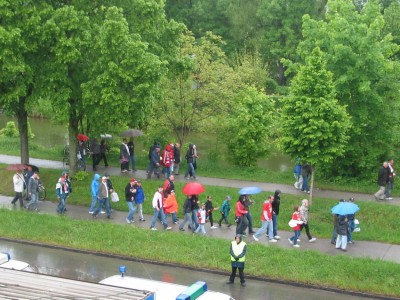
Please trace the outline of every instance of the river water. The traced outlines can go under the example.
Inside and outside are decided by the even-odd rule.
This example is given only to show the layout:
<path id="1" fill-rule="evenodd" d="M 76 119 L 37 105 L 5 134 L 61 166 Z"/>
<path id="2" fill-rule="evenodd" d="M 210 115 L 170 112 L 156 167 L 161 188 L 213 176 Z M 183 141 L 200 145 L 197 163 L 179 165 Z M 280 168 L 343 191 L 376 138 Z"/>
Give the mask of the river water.
<path id="1" fill-rule="evenodd" d="M 0 252 L 8 252 L 13 259 L 24 261 L 29 263 L 38 273 L 45 274 L 72 279 L 77 279 L 90 282 L 98 282 L 107 277 L 118 274 L 118 269 L 121 264 L 127 267 L 127 276 L 133 276 L 150 279 L 166 281 L 185 285 L 189 285 L 199 280 L 206 281 L 210 290 L 218 291 L 229 295 L 237 300 L 290 300 L 294 299 L 299 300 L 317 300 L 321 299 L 328 300 L 350 300 L 365 299 L 365 298 L 309 288 L 300 287 L 249 279 L 245 288 L 241 287 L 238 282 L 233 285 L 226 285 L 227 276 L 174 267 L 156 265 L 147 263 L 124 260 L 119 258 L 102 256 L 39 246 L 29 244 L 12 242 L 0 240 Z"/>

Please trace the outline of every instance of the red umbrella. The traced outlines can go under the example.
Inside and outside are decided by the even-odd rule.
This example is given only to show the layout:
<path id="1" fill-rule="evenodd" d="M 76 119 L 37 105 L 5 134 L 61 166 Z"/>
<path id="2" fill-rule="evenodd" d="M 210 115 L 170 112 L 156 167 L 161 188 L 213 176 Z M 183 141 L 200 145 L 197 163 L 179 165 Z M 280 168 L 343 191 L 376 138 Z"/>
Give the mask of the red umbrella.
<path id="1" fill-rule="evenodd" d="M 27 169 L 28 166 L 24 164 L 13 164 L 8 166 L 7 165 L 6 170 L 12 171 L 15 171 Z"/>
<path id="2" fill-rule="evenodd" d="M 205 192 L 205 190 L 204 186 L 197 182 L 189 182 L 184 186 L 182 190 L 183 194 L 190 195 L 197 195 L 201 193 Z"/>
<path id="3" fill-rule="evenodd" d="M 91 139 L 87 136 L 83 134 L 78 134 L 77 137 L 78 141 L 86 141 Z"/>

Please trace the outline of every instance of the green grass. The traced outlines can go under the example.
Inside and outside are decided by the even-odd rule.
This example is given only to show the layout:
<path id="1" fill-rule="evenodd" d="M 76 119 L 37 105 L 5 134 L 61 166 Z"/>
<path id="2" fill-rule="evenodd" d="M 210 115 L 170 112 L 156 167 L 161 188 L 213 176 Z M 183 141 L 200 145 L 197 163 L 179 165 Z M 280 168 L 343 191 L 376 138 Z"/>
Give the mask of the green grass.
<path id="1" fill-rule="evenodd" d="M 230 268 L 229 257 L 229 241 L 216 238 L 187 235 L 171 232 L 160 231 L 154 232 L 125 225 L 110 224 L 106 222 L 96 222 L 72 220 L 68 217 L 34 214 L 21 211 L 12 211 L 0 209 L 0 235 L 4 237 L 81 249 L 171 263 L 199 268 L 213 269 L 228 272 Z M 268 247 L 258 244 L 248 244 L 248 250 L 246 268 L 246 273 L 267 278 L 283 280 L 334 288 L 392 296 L 400 296 L 400 291 L 397 287 L 400 280 L 400 264 L 383 261 L 343 256 L 331 256 L 312 251 L 305 251 L 299 252 L 292 249 L 287 250 L 272 246 Z M 101 232 L 101 239 L 97 238 Z"/>
<path id="2" fill-rule="evenodd" d="M 395 232 L 400 232 L 400 224 L 397 219 L 400 214 L 400 206 L 384 205 L 374 202 L 360 202 L 357 203 L 361 209 L 357 216 L 361 224 L 361 233 L 355 233 L 355 240 L 366 240 L 397 244 L 400 244 L 400 235 L 392 234 Z M 314 198 L 313 205 L 310 210 L 310 225 L 312 234 L 320 238 L 330 238 L 332 231 L 332 216 L 330 212 L 330 208 L 337 204 L 337 199 Z M 82 181 L 72 180 L 72 185 L 73 191 L 67 203 L 89 207 L 91 202 L 90 185 L 93 177 L 89 176 Z M 233 209 L 238 197 L 238 189 L 225 187 L 207 186 L 204 194 L 200 195 L 200 201 L 205 202 L 207 195 L 212 195 L 214 207 L 219 207 L 222 203 L 226 195 L 231 195 L 232 198 L 231 205 Z M 283 194 L 281 197 L 281 206 L 279 218 L 280 230 L 290 230 L 287 224 L 291 217 L 294 206 L 300 205 L 301 197 L 294 195 L 289 195 Z M 61 174 L 59 170 L 41 168 L 40 173 L 41 179 L 47 188 L 47 199 L 56 201 L 55 190 L 55 184 Z M 130 178 L 119 176 L 115 176 L 111 178 L 115 189 L 119 194 L 121 201 L 112 205 L 114 210 L 127 211 L 127 206 L 124 200 L 124 189 Z M 144 205 L 144 212 L 147 214 L 152 214 L 151 200 L 158 185 L 163 184 L 162 180 L 152 180 L 148 181 L 144 180 L 142 183 L 146 196 L 147 200 Z M 274 191 L 262 193 L 254 196 L 255 202 L 251 209 L 254 221 L 255 227 L 260 227 L 261 223 L 260 219 L 263 201 Z M 13 195 L 12 184 L 12 177 L 13 173 L 4 169 L 7 166 L 0 164 L 0 178 L 9 178 L 0 182 L 0 194 L 9 195 Z M 182 190 L 184 183 L 178 182 L 175 184 L 177 192 L 177 198 L 180 206 L 179 215 L 182 217 L 181 209 L 186 196 L 179 192 Z M 219 216 L 219 212 L 214 212 L 216 220 Z M 233 211 L 230 216 L 230 220 L 233 221 Z"/>

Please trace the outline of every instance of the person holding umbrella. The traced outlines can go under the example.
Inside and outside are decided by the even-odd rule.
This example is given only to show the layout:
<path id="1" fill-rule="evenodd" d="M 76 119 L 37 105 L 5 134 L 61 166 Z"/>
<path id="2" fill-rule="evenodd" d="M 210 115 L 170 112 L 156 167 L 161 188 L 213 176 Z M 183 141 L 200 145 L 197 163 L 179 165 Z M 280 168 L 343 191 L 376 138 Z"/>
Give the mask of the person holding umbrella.
<path id="1" fill-rule="evenodd" d="M 337 232 L 336 249 L 340 249 L 343 251 L 347 251 L 347 240 L 348 224 L 348 220 L 346 215 L 339 215 L 338 219 L 337 220 Z"/>
<path id="2" fill-rule="evenodd" d="M 247 226 L 247 220 L 246 216 L 248 212 L 245 207 L 244 203 L 245 199 L 245 195 L 240 195 L 235 207 L 235 222 L 237 223 L 236 232 L 237 235 L 245 235 L 245 233 Z"/>
<path id="3" fill-rule="evenodd" d="M 130 157 L 129 149 L 127 144 L 127 140 L 128 139 L 124 138 L 120 146 L 120 156 L 121 172 L 124 173 L 128 172 L 129 166 L 129 155 Z"/>

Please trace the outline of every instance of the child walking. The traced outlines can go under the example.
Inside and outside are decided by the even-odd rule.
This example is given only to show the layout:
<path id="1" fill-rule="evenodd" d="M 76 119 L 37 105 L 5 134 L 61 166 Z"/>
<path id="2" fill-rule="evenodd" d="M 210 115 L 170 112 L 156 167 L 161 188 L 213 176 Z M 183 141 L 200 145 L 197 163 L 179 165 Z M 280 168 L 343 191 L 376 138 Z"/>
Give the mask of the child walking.
<path id="1" fill-rule="evenodd" d="M 200 210 L 199 210 L 197 214 L 199 225 L 194 232 L 194 233 L 198 233 L 200 229 L 201 230 L 203 235 L 206 235 L 205 225 L 206 221 L 206 217 L 207 213 L 205 207 L 205 203 L 203 203 Z"/>
<path id="2" fill-rule="evenodd" d="M 220 228 L 221 226 L 221 224 L 223 220 L 224 220 L 226 224 L 227 224 L 229 228 L 231 225 L 228 220 L 229 213 L 231 208 L 230 207 L 230 202 L 231 198 L 228 194 L 225 199 L 220 209 L 221 217 L 219 221 L 218 222 Z"/>
<path id="3" fill-rule="evenodd" d="M 213 219 L 213 211 L 217 210 L 219 208 L 214 208 L 212 202 L 212 198 L 211 196 L 207 196 L 207 200 L 205 204 L 205 208 L 207 213 L 207 216 L 211 226 L 211 229 L 215 229 L 218 227 L 214 226 Z"/>
<path id="4" fill-rule="evenodd" d="M 297 243 L 297 241 L 300 235 L 300 226 L 303 222 L 302 223 L 301 218 L 298 205 L 294 207 L 294 211 L 292 215 L 292 219 L 294 222 L 292 223 L 296 223 L 296 226 L 292 227 L 294 234 L 295 235 L 288 239 L 289 241 L 293 246 L 297 248 L 301 246 Z"/>

